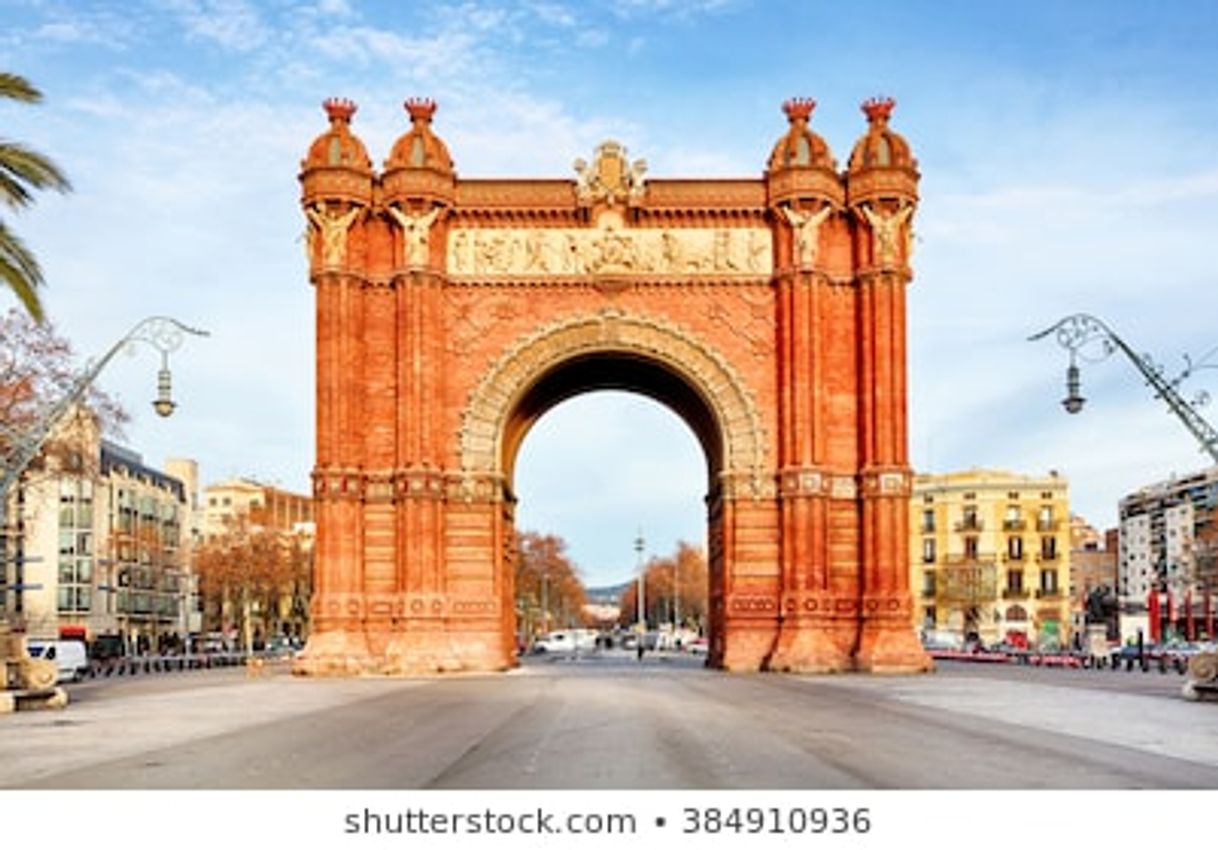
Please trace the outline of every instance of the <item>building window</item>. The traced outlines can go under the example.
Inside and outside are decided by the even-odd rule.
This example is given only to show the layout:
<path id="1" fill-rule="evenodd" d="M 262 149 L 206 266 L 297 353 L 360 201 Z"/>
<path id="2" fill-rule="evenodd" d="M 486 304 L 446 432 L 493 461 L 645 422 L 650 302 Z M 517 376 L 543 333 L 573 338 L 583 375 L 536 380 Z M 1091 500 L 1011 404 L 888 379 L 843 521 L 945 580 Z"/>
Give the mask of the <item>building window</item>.
<path id="1" fill-rule="evenodd" d="M 924 563 L 934 563 L 936 556 L 936 551 L 935 540 L 932 538 L 923 539 L 923 548 L 922 559 Z"/>
<path id="2" fill-rule="evenodd" d="M 1058 593 L 1058 574 L 1056 569 L 1046 569 L 1040 571 L 1040 589 L 1043 595 L 1052 595 Z"/>
<path id="3" fill-rule="evenodd" d="M 1056 537 L 1043 537 L 1041 540 L 1041 557 L 1045 560 L 1055 560 L 1057 557 Z"/>
<path id="4" fill-rule="evenodd" d="M 1021 593 L 1023 590 L 1023 570 L 1008 570 L 1007 575 L 1007 590 L 1012 593 Z"/>
<path id="5" fill-rule="evenodd" d="M 1042 505 L 1039 510 L 1037 523 L 1038 525 L 1038 530 L 1045 531 L 1049 531 L 1056 530 L 1053 507 L 1050 505 Z"/>
<path id="6" fill-rule="evenodd" d="M 961 527 L 965 530 L 979 530 L 981 526 L 978 517 L 976 507 L 970 505 L 963 508 Z"/>
<path id="7" fill-rule="evenodd" d="M 65 586 L 61 585 L 57 590 L 57 609 L 62 612 L 88 612 L 91 608 L 91 588 L 87 587 Z"/>
<path id="8" fill-rule="evenodd" d="M 924 533 L 935 532 L 935 513 L 933 509 L 928 509 L 923 511 L 921 529 Z"/>
<path id="9" fill-rule="evenodd" d="M 923 572 L 922 593 L 922 597 L 934 597 L 936 590 L 936 573 L 932 570 L 927 570 Z"/>
<path id="10" fill-rule="evenodd" d="M 1022 511 L 1020 505 L 1008 505 L 1005 512 L 1004 519 L 1004 530 L 1011 531 L 1022 531 L 1024 528 L 1024 523 L 1022 517 Z"/>
<path id="11" fill-rule="evenodd" d="M 974 536 L 968 536 L 963 539 L 964 547 L 964 557 L 968 559 L 976 559 L 978 555 L 978 538 Z"/>
<path id="12" fill-rule="evenodd" d="M 926 606 L 924 609 L 924 628 L 932 629 L 935 628 L 937 621 L 937 612 L 935 606 Z"/>
<path id="13" fill-rule="evenodd" d="M 1022 560 L 1023 556 L 1022 537 L 1008 537 L 1008 557 L 1013 560 Z"/>

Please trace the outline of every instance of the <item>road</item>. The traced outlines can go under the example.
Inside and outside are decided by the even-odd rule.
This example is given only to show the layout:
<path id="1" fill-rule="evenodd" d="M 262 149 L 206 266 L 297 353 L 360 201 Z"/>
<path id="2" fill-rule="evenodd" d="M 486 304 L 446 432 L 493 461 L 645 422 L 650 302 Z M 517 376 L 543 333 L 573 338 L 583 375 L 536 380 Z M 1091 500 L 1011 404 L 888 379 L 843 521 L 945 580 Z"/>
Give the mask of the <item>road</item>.
<path id="1" fill-rule="evenodd" d="M 934 675 L 897 677 L 725 674 L 701 668 L 694 658 L 603 653 L 577 660 L 531 659 L 512 673 L 420 679 L 313 680 L 291 677 L 281 670 L 252 679 L 239 670 L 199 671 L 120 681 L 106 680 L 71 686 L 72 704 L 63 712 L 30 712 L 0 717 L 0 787 L 49 788 L 597 789 L 878 788 L 1171 788 L 1218 789 L 1218 705 L 1179 699 L 1179 676 L 945 664 Z"/>

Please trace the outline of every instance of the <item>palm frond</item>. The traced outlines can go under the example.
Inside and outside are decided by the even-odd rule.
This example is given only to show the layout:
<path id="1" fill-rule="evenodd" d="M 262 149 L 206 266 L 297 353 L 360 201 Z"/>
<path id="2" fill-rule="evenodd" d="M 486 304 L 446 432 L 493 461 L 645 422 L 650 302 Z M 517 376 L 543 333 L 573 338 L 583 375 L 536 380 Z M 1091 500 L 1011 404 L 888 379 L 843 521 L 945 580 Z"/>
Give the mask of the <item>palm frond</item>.
<path id="1" fill-rule="evenodd" d="M 36 289 L 43 283 L 42 271 L 36 259 L 19 238 L 0 221 L 0 278 L 14 293 L 35 321 L 41 322 L 44 314 Z"/>
<path id="2" fill-rule="evenodd" d="M 11 207 L 25 207 L 32 199 L 27 187 L 38 189 L 48 188 L 63 192 L 71 190 L 70 182 L 50 159 L 20 144 L 9 142 L 0 142 L 0 198 Z"/>
<path id="3" fill-rule="evenodd" d="M 42 98 L 42 93 L 23 77 L 9 72 L 0 72 L 0 97 L 30 103 L 40 102 Z"/>

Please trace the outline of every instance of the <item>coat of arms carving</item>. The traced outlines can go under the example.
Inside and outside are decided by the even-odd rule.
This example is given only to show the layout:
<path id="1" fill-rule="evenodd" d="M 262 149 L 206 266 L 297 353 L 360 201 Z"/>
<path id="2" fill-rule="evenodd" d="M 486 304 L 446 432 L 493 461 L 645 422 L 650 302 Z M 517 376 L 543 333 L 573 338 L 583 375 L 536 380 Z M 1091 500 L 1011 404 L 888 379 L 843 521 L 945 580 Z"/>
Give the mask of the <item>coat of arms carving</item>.
<path id="1" fill-rule="evenodd" d="M 614 140 L 605 140 L 596 149 L 594 159 L 590 166 L 583 158 L 575 159 L 574 166 L 577 176 L 575 189 L 579 204 L 587 206 L 601 200 L 611 205 L 623 201 L 632 206 L 640 202 L 645 190 L 644 176 L 647 166 L 645 159 L 637 159 L 632 163 L 628 162 L 624 146 Z"/>

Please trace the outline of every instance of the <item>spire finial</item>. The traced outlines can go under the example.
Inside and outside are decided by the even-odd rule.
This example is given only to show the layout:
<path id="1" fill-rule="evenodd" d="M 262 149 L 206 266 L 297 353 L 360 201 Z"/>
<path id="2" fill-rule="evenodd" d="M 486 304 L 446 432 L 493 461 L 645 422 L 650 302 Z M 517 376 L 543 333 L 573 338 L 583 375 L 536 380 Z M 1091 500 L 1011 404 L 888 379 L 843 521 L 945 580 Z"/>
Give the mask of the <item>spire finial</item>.
<path id="1" fill-rule="evenodd" d="M 816 105 L 816 101 L 811 98 L 790 98 L 782 104 L 782 109 L 792 123 L 799 121 L 807 122 Z"/>
<path id="2" fill-rule="evenodd" d="M 352 100 L 345 98 L 333 97 L 323 101 L 323 107 L 325 111 L 332 123 L 341 121 L 348 124 L 358 108 Z"/>
<path id="3" fill-rule="evenodd" d="M 436 102 L 429 98 L 407 98 L 404 104 L 405 108 L 409 114 L 412 122 L 417 122 L 421 121 L 430 123 L 437 108 Z"/>
<path id="4" fill-rule="evenodd" d="M 870 124 L 882 124 L 886 123 L 895 105 L 895 100 L 890 97 L 877 96 L 868 99 L 860 105 Z"/>

